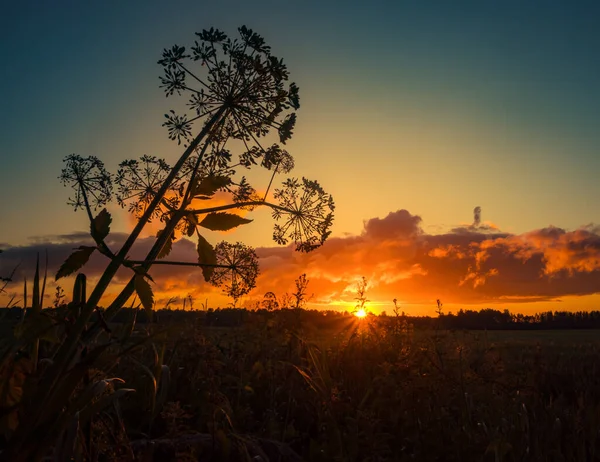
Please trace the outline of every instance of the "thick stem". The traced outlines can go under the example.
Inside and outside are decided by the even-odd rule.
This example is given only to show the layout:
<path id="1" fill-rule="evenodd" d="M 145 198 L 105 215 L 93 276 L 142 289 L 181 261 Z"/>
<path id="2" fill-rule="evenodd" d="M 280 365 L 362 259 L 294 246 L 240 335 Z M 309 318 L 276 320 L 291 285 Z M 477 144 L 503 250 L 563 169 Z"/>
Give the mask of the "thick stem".
<path id="1" fill-rule="evenodd" d="M 178 223 L 183 217 L 186 212 L 183 208 L 182 210 L 180 210 L 171 218 L 147 255 L 141 267 L 146 271 L 152 266 L 148 262 L 156 259 L 160 251 L 173 232 Z M 105 320 L 110 320 L 113 315 L 118 311 L 134 292 L 134 278 L 131 278 L 128 283 L 107 309 L 104 316 Z"/>
<path id="2" fill-rule="evenodd" d="M 207 123 L 198 135 L 190 144 L 173 168 L 144 214 L 140 219 L 117 255 L 111 260 L 89 298 L 75 324 L 69 337 L 61 346 L 56 355 L 54 365 L 49 368 L 45 387 L 41 394 L 41 400 L 35 402 L 42 402 L 49 396 L 68 364 L 76 348 L 82 334 L 89 319 L 115 274 L 121 266 L 127 255 L 147 222 L 162 199 L 181 168 L 200 142 L 204 139 L 226 110 L 226 106 L 222 106 Z"/>

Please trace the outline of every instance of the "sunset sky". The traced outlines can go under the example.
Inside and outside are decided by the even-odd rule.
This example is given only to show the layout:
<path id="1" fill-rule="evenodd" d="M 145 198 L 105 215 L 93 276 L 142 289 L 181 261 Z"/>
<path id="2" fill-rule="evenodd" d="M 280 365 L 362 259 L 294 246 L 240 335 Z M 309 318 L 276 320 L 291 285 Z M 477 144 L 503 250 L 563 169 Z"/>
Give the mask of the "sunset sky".
<path id="1" fill-rule="evenodd" d="M 71 153 L 99 156 L 113 173 L 120 161 L 149 154 L 174 162 L 182 148 L 170 140 L 161 124 L 172 104 L 158 87 L 162 69 L 156 63 L 164 47 L 193 44 L 194 32 L 214 26 L 234 36 L 242 23 L 263 35 L 277 57 L 283 58 L 300 90 L 298 123 L 287 149 L 297 160 L 293 175 L 318 180 L 337 202 L 332 238 L 312 254 L 300 254 L 272 242 L 272 221 L 267 210 L 247 214 L 254 222 L 224 235 L 207 233 L 208 241 L 239 240 L 257 248 L 262 271 L 257 288 L 245 301 L 259 300 L 269 290 L 279 295 L 291 290 L 296 276 L 307 273 L 313 297 L 308 307 L 343 309 L 352 307 L 356 282 L 364 275 L 369 282 L 370 309 L 391 311 L 394 297 L 409 314 L 433 314 L 438 297 L 447 310 L 490 307 L 526 313 L 548 310 L 600 309 L 600 209 L 597 201 L 600 196 L 600 84 L 600 4 L 592 1 L 480 1 L 360 2 L 306 1 L 68 2 L 13 2 L 4 6 L 0 22 L 0 101 L 0 250 L 0 277 L 21 261 L 18 277 L 31 276 L 36 252 L 48 250 L 53 273 L 73 248 L 86 242 L 86 217 L 65 204 L 69 193 L 58 181 L 63 157 Z M 203 284 L 199 270 L 152 270 L 159 300 L 192 294 L 200 301 L 208 298 L 211 306 L 227 303 L 218 290 Z M 133 222 L 126 212 L 113 206 L 112 244 L 118 247 Z M 175 244 L 174 257 L 194 261 L 194 243 L 183 239 Z M 107 262 L 94 258 L 84 270 L 92 280 Z M 482 207 L 482 222 L 474 227 L 473 208 Z M 149 237 L 138 244 L 139 253 L 152 242 Z M 158 228 L 152 224 L 144 236 L 153 235 Z M 19 284 L 10 285 L 11 292 L 22 290 Z"/>

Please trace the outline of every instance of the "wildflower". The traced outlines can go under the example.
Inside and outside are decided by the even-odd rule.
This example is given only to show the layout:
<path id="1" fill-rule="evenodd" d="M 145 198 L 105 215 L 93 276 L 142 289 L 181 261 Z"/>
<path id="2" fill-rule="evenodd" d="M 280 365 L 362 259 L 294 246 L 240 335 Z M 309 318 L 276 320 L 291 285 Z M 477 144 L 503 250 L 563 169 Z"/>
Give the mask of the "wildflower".
<path id="1" fill-rule="evenodd" d="M 222 267 L 216 267 L 211 278 L 212 285 L 223 287 L 226 294 L 236 300 L 249 292 L 256 286 L 256 280 L 258 273 L 258 258 L 254 250 L 240 242 L 233 244 L 226 242 L 221 242 L 215 246 L 215 250 L 217 262 Z"/>
<path id="2" fill-rule="evenodd" d="M 84 157 L 75 154 L 71 154 L 64 159 L 66 165 L 59 177 L 64 186 L 69 186 L 73 187 L 75 191 L 75 195 L 68 199 L 68 204 L 74 206 L 75 210 L 86 207 L 95 209 L 106 205 L 112 198 L 112 177 L 106 170 L 102 161 L 94 156 Z"/>
<path id="3" fill-rule="evenodd" d="M 286 210 L 277 209 L 273 210 L 273 217 L 277 222 L 283 218 L 286 220 L 281 224 L 275 224 L 273 238 L 278 244 L 285 245 L 291 240 L 295 241 L 297 251 L 309 252 L 321 246 L 331 233 L 330 229 L 333 223 L 334 199 L 322 189 L 318 182 L 303 178 L 301 183 L 298 179 L 289 179 L 284 182 L 284 188 L 275 190 L 274 197 L 279 200 L 280 207 Z"/>
<path id="4" fill-rule="evenodd" d="M 115 180 L 118 185 L 117 201 L 122 208 L 129 204 L 129 211 L 138 218 L 142 216 L 157 194 L 170 172 L 170 166 L 163 160 L 152 156 L 144 155 L 139 160 L 126 160 L 120 164 Z M 163 219 L 178 206 L 183 191 L 179 184 L 173 183 L 159 205 L 154 211 L 151 218 L 156 217 Z"/>

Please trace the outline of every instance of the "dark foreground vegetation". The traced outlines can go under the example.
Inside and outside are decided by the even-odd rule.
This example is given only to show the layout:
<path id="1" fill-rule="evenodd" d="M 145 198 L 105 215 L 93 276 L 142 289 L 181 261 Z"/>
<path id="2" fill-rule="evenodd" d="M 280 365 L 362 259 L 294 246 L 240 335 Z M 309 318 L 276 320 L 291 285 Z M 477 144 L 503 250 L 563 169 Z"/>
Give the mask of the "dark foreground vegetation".
<path id="1" fill-rule="evenodd" d="M 153 322 L 143 323 L 144 311 L 121 310 L 120 319 L 105 328 L 102 338 L 129 339 L 129 344 L 139 346 L 110 363 L 98 362 L 87 380 L 107 385 L 93 402 L 96 412 L 81 410 L 78 431 L 84 434 L 71 449 L 73 460 L 330 461 L 479 460 L 502 461 L 531 460 L 596 460 L 600 454 L 600 398 L 598 362 L 600 343 L 592 331 L 558 331 L 543 337 L 527 331 L 516 341 L 508 332 L 495 334 L 482 331 L 449 331 L 438 326 L 441 319 L 426 318 L 429 329 L 419 329 L 402 316 L 356 318 L 348 315 L 297 310 L 253 311 L 228 309 L 209 312 L 158 311 Z M 52 336 L 40 342 L 40 358 L 52 349 Z M 26 385 L 16 373 L 4 392 Z M 25 372 L 32 364 L 26 354 L 15 361 Z M 61 310 L 43 310 L 52 319 Z M 82 400 L 83 386 L 71 399 Z M 119 400 L 106 400 L 122 389 Z M 10 409 L 4 409 L 5 429 Z M 129 331 L 138 317 L 137 329 Z M 4 320 L 5 327 L 16 322 Z"/>

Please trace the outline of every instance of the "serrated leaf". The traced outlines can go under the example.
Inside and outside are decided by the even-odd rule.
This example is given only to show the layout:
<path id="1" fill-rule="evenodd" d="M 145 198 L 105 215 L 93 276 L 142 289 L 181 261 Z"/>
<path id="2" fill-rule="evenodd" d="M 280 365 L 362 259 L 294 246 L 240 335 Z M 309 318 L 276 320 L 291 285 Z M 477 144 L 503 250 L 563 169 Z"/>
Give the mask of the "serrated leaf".
<path id="1" fill-rule="evenodd" d="M 96 248 L 97 247 L 84 246 L 80 246 L 77 250 L 70 255 L 61 266 L 56 274 L 55 279 L 56 280 L 70 275 L 77 271 L 85 265 Z"/>
<path id="2" fill-rule="evenodd" d="M 216 213 L 210 213 L 206 215 L 199 225 L 213 231 L 227 231 L 240 225 L 252 222 L 252 220 L 243 218 L 237 215 L 224 212 L 220 212 Z"/>
<path id="3" fill-rule="evenodd" d="M 112 217 L 105 207 L 92 221 L 90 228 L 91 228 L 91 235 L 96 242 L 99 243 L 103 241 L 108 235 L 110 231 L 110 225 L 112 221 Z"/>
<path id="4" fill-rule="evenodd" d="M 172 231 L 171 234 L 167 239 L 164 244 L 157 256 L 158 259 L 161 259 L 169 255 L 170 251 L 171 253 L 174 237 L 174 235 Z M 157 237 L 159 240 L 164 231 L 164 228 L 163 230 L 159 230 L 157 234 Z"/>
<path id="5" fill-rule="evenodd" d="M 202 236 L 198 234 L 198 243 L 197 248 L 198 258 L 198 262 L 202 264 L 209 264 L 213 265 L 217 263 L 217 258 L 216 253 L 214 249 L 208 241 Z M 214 271 L 214 267 L 209 267 L 203 266 L 202 269 L 204 278 L 207 283 L 210 279 Z"/>
<path id="6" fill-rule="evenodd" d="M 185 217 L 185 219 L 187 223 L 185 232 L 188 237 L 192 237 L 195 232 L 198 225 L 198 221 L 196 216 L 192 212 Z"/>
<path id="7" fill-rule="evenodd" d="M 150 314 L 151 314 L 153 307 L 154 299 L 154 295 L 151 287 L 143 275 L 137 273 L 134 278 L 134 287 L 137 294 L 145 310 Z"/>
<path id="8" fill-rule="evenodd" d="M 194 189 L 193 194 L 194 197 L 199 196 L 212 196 L 215 192 L 231 183 L 230 177 L 219 175 L 209 175 L 199 181 Z"/>

